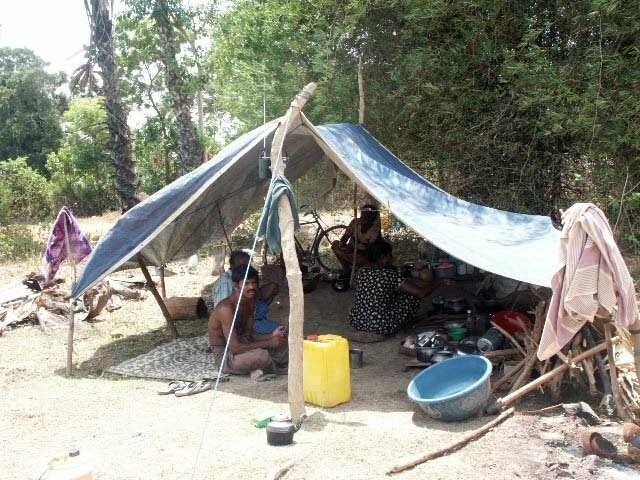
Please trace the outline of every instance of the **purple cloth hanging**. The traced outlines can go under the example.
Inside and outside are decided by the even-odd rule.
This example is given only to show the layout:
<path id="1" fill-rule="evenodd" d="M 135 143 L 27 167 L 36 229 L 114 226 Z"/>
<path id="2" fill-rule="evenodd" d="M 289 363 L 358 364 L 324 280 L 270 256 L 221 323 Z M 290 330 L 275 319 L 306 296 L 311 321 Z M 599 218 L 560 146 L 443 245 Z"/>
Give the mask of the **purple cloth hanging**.
<path id="1" fill-rule="evenodd" d="M 65 239 L 65 231 L 64 222 L 66 222 L 72 260 L 76 265 L 92 252 L 92 247 L 89 241 L 80 227 L 77 221 L 68 207 L 63 206 L 58 214 L 53 226 L 52 231 L 47 242 L 43 262 L 45 281 L 49 282 L 53 280 L 61 264 L 67 257 L 67 249 Z"/>

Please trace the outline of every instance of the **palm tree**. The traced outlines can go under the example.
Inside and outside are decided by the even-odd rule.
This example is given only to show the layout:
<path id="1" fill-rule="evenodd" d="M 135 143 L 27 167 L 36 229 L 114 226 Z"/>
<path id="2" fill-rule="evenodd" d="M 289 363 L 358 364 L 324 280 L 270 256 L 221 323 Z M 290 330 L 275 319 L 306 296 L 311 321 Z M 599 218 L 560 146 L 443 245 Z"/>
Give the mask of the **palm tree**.
<path id="1" fill-rule="evenodd" d="M 91 34 L 87 62 L 75 71 L 71 81 L 72 85 L 88 91 L 98 91 L 104 96 L 107 115 L 107 124 L 110 135 L 110 144 L 113 155 L 112 160 L 115 167 L 115 187 L 120 200 L 122 213 L 128 210 L 140 202 L 140 182 L 138 178 L 132 156 L 131 133 L 127 123 L 127 111 L 121 99 L 112 31 L 112 0 L 84 0 L 85 7 L 90 26 Z M 95 65 L 99 67 L 99 75 L 103 81 L 98 87 Z"/>
<path id="2" fill-rule="evenodd" d="M 175 32 L 181 31 L 184 12 L 180 1 L 166 0 L 154 0 L 151 15 L 158 29 L 160 47 L 163 53 L 162 62 L 165 68 L 165 84 L 169 94 L 178 132 L 178 148 L 177 155 L 179 174 L 183 174 L 195 168 L 201 163 L 202 153 L 191 114 L 193 103 L 192 95 L 184 79 L 185 75 L 178 62 L 178 55 L 180 51 L 180 41 Z"/>

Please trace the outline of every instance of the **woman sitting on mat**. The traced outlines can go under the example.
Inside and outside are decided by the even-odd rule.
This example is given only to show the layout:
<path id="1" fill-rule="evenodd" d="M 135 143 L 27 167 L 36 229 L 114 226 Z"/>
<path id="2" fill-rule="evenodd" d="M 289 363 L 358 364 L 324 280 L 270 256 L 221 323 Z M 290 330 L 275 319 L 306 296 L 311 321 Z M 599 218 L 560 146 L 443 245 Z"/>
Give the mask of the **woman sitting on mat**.
<path id="1" fill-rule="evenodd" d="M 350 314 L 350 323 L 356 330 L 378 334 L 386 335 L 394 333 L 407 323 L 418 308 L 420 299 L 432 293 L 442 283 L 438 280 L 429 282 L 403 278 L 393 265 L 392 245 L 382 239 L 370 244 L 368 251 L 369 264 L 361 268 L 358 273 L 355 301 Z"/>

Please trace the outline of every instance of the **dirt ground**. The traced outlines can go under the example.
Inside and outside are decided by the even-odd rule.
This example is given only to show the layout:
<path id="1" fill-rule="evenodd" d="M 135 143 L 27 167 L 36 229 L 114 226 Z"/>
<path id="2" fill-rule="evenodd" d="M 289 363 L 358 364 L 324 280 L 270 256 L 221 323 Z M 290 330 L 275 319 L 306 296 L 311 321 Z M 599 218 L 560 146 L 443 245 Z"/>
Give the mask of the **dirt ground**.
<path id="1" fill-rule="evenodd" d="M 386 479 L 386 471 L 403 460 L 437 449 L 491 420 L 481 416 L 464 422 L 444 423 L 429 418 L 407 399 L 406 387 L 419 370 L 403 371 L 407 357 L 397 353 L 402 335 L 381 343 L 361 345 L 364 350 L 364 368 L 351 371 L 352 401 L 330 409 L 307 405 L 308 417 L 291 446 L 273 447 L 267 444 L 265 430 L 253 427 L 253 417 L 262 411 L 287 412 L 287 377 L 260 384 L 245 377 L 233 377 L 218 390 L 180 398 L 156 395 L 166 381 L 123 377 L 102 373 L 105 369 L 170 340 L 159 308 L 151 295 L 141 301 L 124 301 L 123 309 L 103 313 L 92 322 L 82 322 L 76 329 L 74 378 L 64 378 L 66 330 L 55 330 L 50 336 L 33 324 L 20 325 L 0 336 L 0 389 L 3 410 L 0 421 L 1 479 L 37 478 L 37 463 L 76 446 L 91 458 L 101 479 L 241 479 L 264 478 L 271 469 L 291 461 L 295 462 L 286 479 Z M 447 479 L 486 478 L 495 479 L 631 479 L 640 477 L 640 469 L 583 454 L 578 435 L 584 427 L 580 420 L 562 415 L 558 409 L 542 413 L 526 413 L 552 404 L 548 398 L 539 393 L 518 406 L 517 414 L 478 440 L 455 452 L 394 476 L 401 479 Z M 352 292 L 338 293 L 322 282 L 317 289 L 305 296 L 305 333 L 346 333 L 349 329 L 346 321 L 353 296 Z M 196 274 L 187 273 L 182 263 L 169 266 L 179 274 L 166 279 L 169 296 L 196 296 L 211 280 L 209 260 L 200 260 Z M 9 286 L 30 271 L 39 269 L 38 258 L 22 262 L 0 265 L 0 285 Z M 623 449 L 620 424 L 613 421 L 596 428 Z M 180 322 L 182 336 L 200 335 L 207 329 L 204 321 Z M 272 308 L 272 318 L 283 321 L 287 316 L 287 298 L 282 294 Z M 65 266 L 61 275 L 69 279 L 72 271 Z M 132 280 L 142 276 L 136 271 Z"/>

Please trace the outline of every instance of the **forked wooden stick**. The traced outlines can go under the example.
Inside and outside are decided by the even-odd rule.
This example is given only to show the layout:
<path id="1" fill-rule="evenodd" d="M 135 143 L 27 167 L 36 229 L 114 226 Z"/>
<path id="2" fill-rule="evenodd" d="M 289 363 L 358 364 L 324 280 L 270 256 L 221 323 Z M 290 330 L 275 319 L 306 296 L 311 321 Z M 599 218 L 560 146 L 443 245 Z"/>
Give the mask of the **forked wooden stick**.
<path id="1" fill-rule="evenodd" d="M 502 333 L 511 343 L 522 355 L 522 356 L 526 358 L 527 357 L 527 353 L 516 339 L 505 330 L 494 322 L 495 321 L 490 321 L 491 325 Z"/>
<path id="2" fill-rule="evenodd" d="M 511 407 L 503 412 L 497 417 L 483 426 L 465 435 L 457 441 L 443 448 L 416 458 L 406 463 L 394 466 L 386 473 L 388 474 L 399 473 L 407 469 L 411 468 L 435 458 L 448 454 L 464 446 L 468 443 L 478 438 L 486 433 L 494 427 L 502 422 L 512 415 L 515 411 L 513 407 Z"/>

